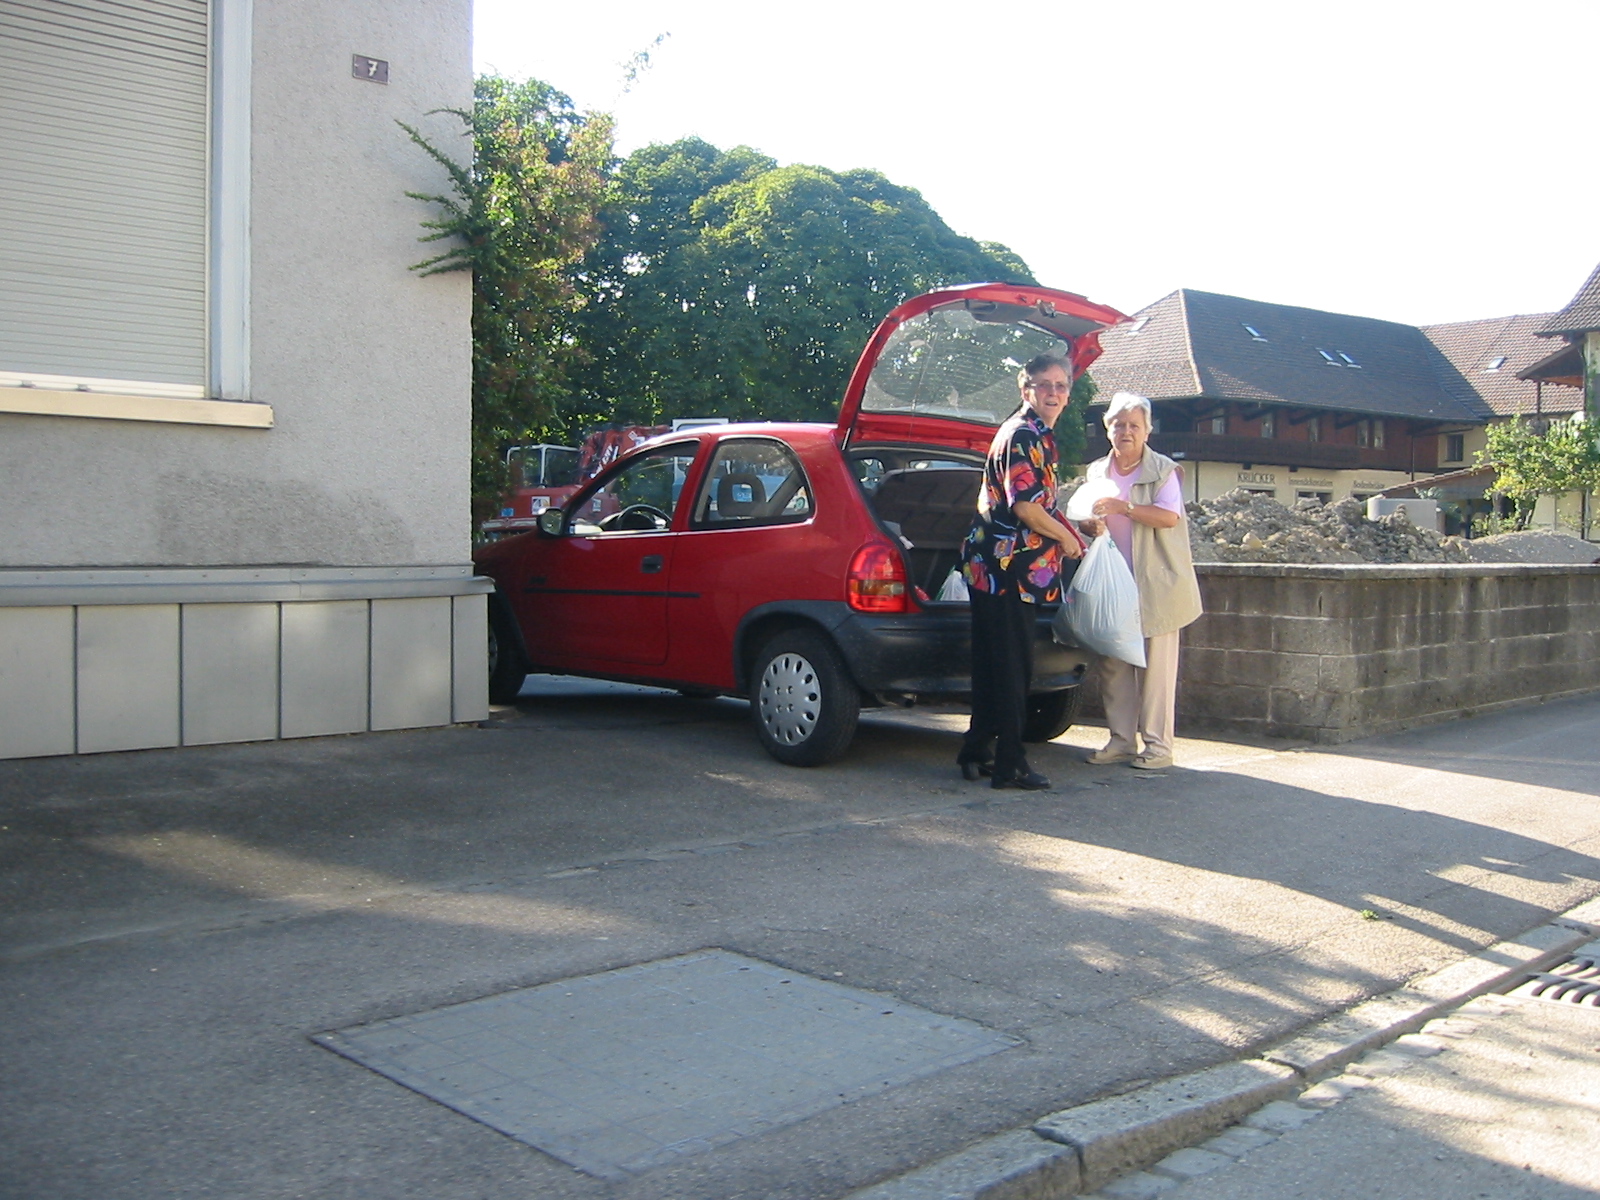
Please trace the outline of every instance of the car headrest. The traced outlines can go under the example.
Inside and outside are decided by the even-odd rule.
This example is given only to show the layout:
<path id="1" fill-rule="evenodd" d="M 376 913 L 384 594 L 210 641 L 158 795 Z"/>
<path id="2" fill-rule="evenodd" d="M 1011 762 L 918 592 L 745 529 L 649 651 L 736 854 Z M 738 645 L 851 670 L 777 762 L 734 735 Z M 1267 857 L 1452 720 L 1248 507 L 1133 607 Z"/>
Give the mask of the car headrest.
<path id="1" fill-rule="evenodd" d="M 763 508 L 767 499 L 761 478 L 749 473 L 731 473 L 720 478 L 717 487 L 717 517 L 722 520 L 734 520 L 756 516 Z"/>

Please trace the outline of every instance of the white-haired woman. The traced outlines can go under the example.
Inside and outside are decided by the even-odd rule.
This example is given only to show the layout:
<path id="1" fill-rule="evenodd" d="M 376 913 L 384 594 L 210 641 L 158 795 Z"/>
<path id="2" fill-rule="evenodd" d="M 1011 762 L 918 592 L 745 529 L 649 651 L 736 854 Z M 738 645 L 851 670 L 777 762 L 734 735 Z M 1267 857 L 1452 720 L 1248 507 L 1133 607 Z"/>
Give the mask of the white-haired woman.
<path id="1" fill-rule="evenodd" d="M 1108 657 L 1101 660 L 1099 679 L 1110 735 L 1107 745 L 1087 758 L 1095 766 L 1125 762 L 1138 769 L 1160 769 L 1172 765 L 1180 629 L 1194 621 L 1203 610 L 1192 562 L 1182 492 L 1182 470 L 1178 463 L 1148 448 L 1153 414 L 1147 397 L 1121 391 L 1113 397 L 1103 418 L 1112 453 L 1087 467 L 1088 481 L 1105 480 L 1117 490 L 1092 506 L 1130 567 L 1138 587 L 1147 666 L 1142 668 Z"/>

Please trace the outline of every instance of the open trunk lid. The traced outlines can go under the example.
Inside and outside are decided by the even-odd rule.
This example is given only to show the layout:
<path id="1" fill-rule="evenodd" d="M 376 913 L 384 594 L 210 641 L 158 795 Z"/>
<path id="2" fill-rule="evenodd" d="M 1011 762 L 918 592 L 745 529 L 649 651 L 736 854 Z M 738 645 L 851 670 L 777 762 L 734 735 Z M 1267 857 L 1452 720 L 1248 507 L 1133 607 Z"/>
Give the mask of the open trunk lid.
<path id="1" fill-rule="evenodd" d="M 1032 285 L 985 283 L 940 290 L 915 297 L 898 306 L 879 324 L 852 373 L 837 423 L 839 444 L 888 442 L 986 451 L 997 427 L 1019 408 L 1016 372 L 1037 353 L 1053 353 L 1071 362 L 1074 380 L 1099 356 L 1098 331 L 1128 319 L 1123 313 L 1078 295 Z"/>

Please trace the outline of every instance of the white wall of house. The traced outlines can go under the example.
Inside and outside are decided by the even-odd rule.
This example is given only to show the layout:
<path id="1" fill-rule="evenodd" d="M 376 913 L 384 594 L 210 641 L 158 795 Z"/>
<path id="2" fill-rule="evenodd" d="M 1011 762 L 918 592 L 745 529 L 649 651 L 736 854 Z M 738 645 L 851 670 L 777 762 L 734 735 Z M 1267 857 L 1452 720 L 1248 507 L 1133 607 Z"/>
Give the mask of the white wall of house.
<path id="1" fill-rule="evenodd" d="M 463 563 L 468 555 L 469 279 L 462 273 L 422 278 L 406 269 L 426 253 L 416 239 L 428 208 L 403 193 L 442 190 L 443 176 L 394 122 L 421 124 L 466 150 L 454 118 L 424 117 L 430 109 L 471 105 L 470 30 L 468 0 L 370 0 L 334 5 L 254 0 L 250 103 L 249 400 L 272 406 L 270 430 L 0 413 L 0 566 L 296 564 L 383 565 Z M 351 56 L 357 52 L 390 61 L 390 82 L 383 86 L 351 77 Z"/>
<path id="2" fill-rule="evenodd" d="M 101 395 L 116 387 L 22 386 L 0 366 L 0 757 L 199 743 L 445 723 L 484 716 L 482 589 L 469 564 L 470 279 L 460 273 L 424 278 L 407 268 L 430 252 L 416 240 L 430 209 L 404 193 L 444 191 L 445 177 L 395 123 L 405 120 L 467 158 L 459 120 L 428 111 L 471 106 L 470 0 L 361 0 L 327 5 L 290 0 L 210 0 L 214 29 L 232 21 L 228 48 L 213 41 L 212 165 L 231 152 L 240 163 L 227 212 L 210 220 L 208 252 L 215 258 L 234 231 L 248 233 L 228 267 L 237 283 L 235 384 L 212 382 L 201 399 Z M 353 54 L 386 61 L 387 84 L 353 77 Z M 227 281 L 213 277 L 210 321 L 227 316 Z"/>
<path id="3" fill-rule="evenodd" d="M 1335 502 L 1353 496 L 1365 496 L 1410 480 L 1408 473 L 1383 470 L 1320 470 L 1309 468 L 1292 469 L 1286 466 L 1258 463 L 1184 461 L 1183 466 L 1185 499 L 1192 502 L 1211 499 L 1239 487 L 1266 494 L 1291 508 L 1303 493 L 1317 497 L 1328 496 Z"/>

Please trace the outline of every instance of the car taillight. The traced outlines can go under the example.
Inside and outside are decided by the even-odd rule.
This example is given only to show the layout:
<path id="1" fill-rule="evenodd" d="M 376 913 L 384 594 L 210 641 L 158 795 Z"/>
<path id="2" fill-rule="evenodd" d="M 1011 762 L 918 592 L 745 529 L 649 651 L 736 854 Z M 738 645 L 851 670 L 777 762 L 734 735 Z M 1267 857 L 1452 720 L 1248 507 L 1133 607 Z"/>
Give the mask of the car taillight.
<path id="1" fill-rule="evenodd" d="M 852 559 L 847 579 L 847 602 L 856 611 L 879 613 L 904 612 L 909 610 L 907 581 L 903 559 L 893 547 L 881 542 L 870 542 L 859 549 Z"/>

